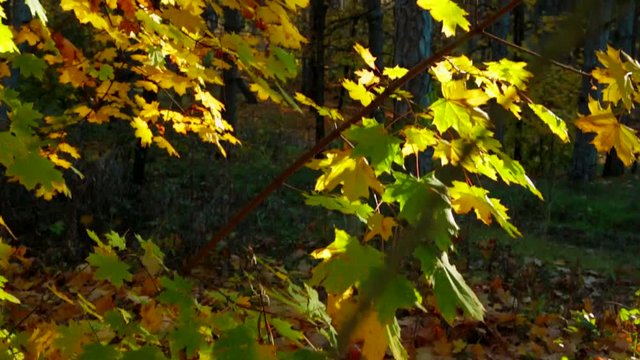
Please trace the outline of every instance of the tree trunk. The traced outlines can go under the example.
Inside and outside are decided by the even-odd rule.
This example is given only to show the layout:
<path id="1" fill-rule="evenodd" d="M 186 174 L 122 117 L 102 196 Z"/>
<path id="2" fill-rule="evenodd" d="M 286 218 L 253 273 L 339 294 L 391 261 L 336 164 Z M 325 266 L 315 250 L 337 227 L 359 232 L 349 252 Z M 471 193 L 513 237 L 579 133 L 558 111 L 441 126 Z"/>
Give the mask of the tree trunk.
<path id="1" fill-rule="evenodd" d="M 525 29 L 526 25 L 525 20 L 525 4 L 521 4 L 515 8 L 513 14 L 513 40 L 514 44 L 522 47 L 525 35 Z M 516 122 L 516 132 L 515 136 L 513 158 L 518 161 L 522 160 L 522 131 L 523 125 L 522 120 Z M 519 56 L 515 56 L 516 61 Z"/>
<path id="2" fill-rule="evenodd" d="M 382 73 L 384 66 L 384 60 L 383 58 L 384 44 L 383 14 L 380 0 L 367 0 L 368 20 L 368 25 L 369 47 L 371 54 L 376 57 L 375 64 L 377 69 Z M 384 114 L 382 110 L 378 108 L 373 113 L 374 118 L 379 122 L 384 123 Z"/>
<path id="3" fill-rule="evenodd" d="M 417 6 L 415 1 L 409 0 L 397 0 L 395 6 L 395 29 L 396 27 L 394 56 L 396 64 L 407 68 L 411 68 L 421 60 L 431 55 L 432 51 L 432 19 L 428 11 L 423 10 Z M 420 107 L 424 107 L 429 104 L 428 93 L 430 89 L 430 77 L 426 72 L 411 80 L 405 88 L 413 95 L 413 102 Z M 396 116 L 404 116 L 410 109 L 406 103 L 402 102 L 396 102 L 395 111 Z"/>
<path id="4" fill-rule="evenodd" d="M 506 121 L 509 114 L 499 105 L 495 102 L 491 102 L 489 108 L 490 118 L 494 120 L 495 130 L 495 138 L 502 143 L 504 143 L 504 137 L 506 129 Z M 497 22 L 492 25 L 491 29 L 491 33 L 503 39 L 507 39 L 511 25 L 510 16 L 502 16 Z M 492 41 L 490 46 L 491 52 L 491 61 L 498 61 L 508 56 L 508 50 L 506 45 L 496 41 Z M 509 3 L 509 0 L 498 0 L 494 10 L 493 7 L 490 12 L 493 12 Z"/>
<path id="5" fill-rule="evenodd" d="M 617 3 L 618 9 L 617 13 L 616 30 L 614 33 L 613 45 L 631 56 L 635 56 L 635 44 L 634 29 L 637 25 L 635 20 L 636 10 L 636 0 L 622 0 Z M 612 149 L 607 155 L 602 175 L 604 177 L 614 177 L 623 176 L 625 169 L 624 164 L 618 157 L 615 149 Z M 624 115 L 620 120 L 624 123 L 628 123 L 630 119 L 628 115 Z"/>
<path id="6" fill-rule="evenodd" d="M 384 49 L 383 13 L 380 0 L 367 0 L 368 22 L 369 47 L 371 54 L 376 58 L 375 65 L 381 72 L 384 67 L 383 53 Z"/>
<path id="7" fill-rule="evenodd" d="M 223 71 L 223 76 L 224 86 L 222 89 L 222 98 L 225 108 L 222 115 L 225 120 L 237 131 L 237 95 L 240 88 L 239 83 L 239 78 L 237 65 L 233 62 L 230 62 L 231 67 Z M 226 8 L 224 10 L 224 31 L 231 33 L 236 33 L 242 30 L 244 24 L 240 11 Z"/>
<path id="8" fill-rule="evenodd" d="M 597 8 L 590 12 L 587 21 L 588 29 L 585 35 L 583 72 L 591 72 L 595 66 L 596 62 L 595 51 L 605 49 L 608 38 L 609 32 L 606 27 L 611 16 L 612 0 L 601 0 Z M 572 166 L 570 172 L 570 178 L 576 182 L 587 182 L 593 180 L 596 174 L 597 154 L 595 147 L 591 143 L 595 135 L 589 133 L 585 134 L 576 128 L 576 137 L 574 143 Z M 580 94 L 578 105 L 580 113 L 585 114 L 589 114 L 588 105 L 589 96 L 595 99 L 601 99 L 601 91 L 597 89 L 593 90 L 592 79 L 583 76 L 581 95 Z"/>
<path id="9" fill-rule="evenodd" d="M 302 92 L 311 99 L 318 105 L 324 105 L 324 93 L 325 89 L 324 78 L 324 45 L 326 14 L 328 7 L 323 0 L 311 0 L 310 7 L 310 18 L 311 26 L 310 33 L 309 54 L 304 65 Z M 323 138 L 325 134 L 324 117 L 315 112 L 315 138 L 316 142 Z"/>
<path id="10" fill-rule="evenodd" d="M 406 68 L 411 68 L 423 59 L 431 55 L 432 51 L 432 31 L 433 27 L 431 15 L 417 6 L 415 0 L 397 0 L 395 6 L 395 49 L 394 53 L 395 63 Z M 430 76 L 425 72 L 410 81 L 404 88 L 412 94 L 414 105 L 421 108 L 429 106 Z M 433 169 L 433 161 L 432 157 L 433 149 L 429 149 L 419 155 L 417 162 L 407 158 L 417 177 Z M 396 101 L 394 109 L 394 117 L 411 117 L 412 109 L 405 101 Z"/>

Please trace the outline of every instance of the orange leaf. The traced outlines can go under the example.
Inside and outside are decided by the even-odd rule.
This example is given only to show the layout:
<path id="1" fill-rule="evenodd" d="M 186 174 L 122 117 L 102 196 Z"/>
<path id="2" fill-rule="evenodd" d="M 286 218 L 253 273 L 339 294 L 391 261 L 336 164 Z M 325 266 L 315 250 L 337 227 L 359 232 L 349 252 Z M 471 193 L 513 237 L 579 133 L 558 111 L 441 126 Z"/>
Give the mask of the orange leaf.
<path id="1" fill-rule="evenodd" d="M 118 3 L 119 7 L 124 13 L 126 18 L 135 18 L 135 16 L 136 8 L 134 3 L 133 0 L 118 0 Z"/>
<path id="2" fill-rule="evenodd" d="M 56 46 L 63 58 L 66 63 L 71 63 L 80 58 L 81 54 L 79 50 L 67 39 L 59 32 L 53 32 L 51 36 Z"/>

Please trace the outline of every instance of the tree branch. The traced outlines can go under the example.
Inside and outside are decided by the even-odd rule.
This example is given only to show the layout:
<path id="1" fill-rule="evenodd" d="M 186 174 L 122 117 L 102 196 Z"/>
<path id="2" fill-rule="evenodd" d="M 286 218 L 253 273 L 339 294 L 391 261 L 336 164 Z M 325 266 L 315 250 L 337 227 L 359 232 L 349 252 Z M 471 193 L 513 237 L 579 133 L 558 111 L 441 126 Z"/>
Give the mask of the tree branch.
<path id="1" fill-rule="evenodd" d="M 559 62 L 555 60 L 549 59 L 534 51 L 523 47 L 508 41 L 486 31 L 482 31 L 482 35 L 483 35 L 506 46 L 516 49 L 516 50 L 538 58 L 548 62 L 561 68 L 589 78 L 592 75 L 583 71 L 566 64 Z"/>
<path id="2" fill-rule="evenodd" d="M 216 245 L 234 229 L 256 208 L 273 192 L 279 188 L 292 174 L 302 167 L 329 144 L 340 136 L 342 132 L 360 121 L 364 117 L 369 116 L 374 110 L 383 105 L 384 101 L 398 89 L 449 54 L 455 49 L 473 37 L 484 32 L 483 31 L 522 2 L 522 0 L 512 0 L 511 2 L 458 38 L 429 57 L 423 60 L 412 68 L 402 77 L 392 82 L 383 93 L 376 97 L 372 102 L 339 126 L 310 149 L 299 157 L 288 167 L 283 171 L 245 206 L 230 219 L 228 223 L 215 234 L 187 263 L 183 268 L 183 272 L 188 274 L 195 266 L 199 264 Z"/>

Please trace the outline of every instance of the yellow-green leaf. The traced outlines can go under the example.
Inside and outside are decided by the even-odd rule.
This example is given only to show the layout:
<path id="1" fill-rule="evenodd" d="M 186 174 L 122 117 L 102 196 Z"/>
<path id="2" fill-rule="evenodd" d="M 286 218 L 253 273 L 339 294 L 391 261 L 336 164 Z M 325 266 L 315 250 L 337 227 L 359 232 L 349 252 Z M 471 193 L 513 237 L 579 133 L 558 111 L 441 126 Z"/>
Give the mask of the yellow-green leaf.
<path id="1" fill-rule="evenodd" d="M 621 99 L 626 109 L 631 109 L 633 105 L 634 88 L 631 79 L 631 74 L 624 66 L 620 58 L 620 52 L 612 47 L 608 46 L 606 52 L 597 50 L 596 55 L 599 61 L 604 67 L 598 67 L 592 71 L 593 77 L 601 83 L 605 85 L 602 95 L 604 101 L 610 102 L 616 105 Z"/>
<path id="2" fill-rule="evenodd" d="M 565 122 L 548 109 L 542 105 L 537 104 L 529 103 L 530 108 L 549 128 L 552 132 L 560 138 L 563 142 L 568 143 L 569 139 L 567 127 Z"/>
<path id="3" fill-rule="evenodd" d="M 470 23 L 465 17 L 468 13 L 457 5 L 454 1 L 448 0 L 418 0 L 417 3 L 420 7 L 429 11 L 434 19 L 443 23 L 442 32 L 448 37 L 454 36 L 457 25 L 458 26 L 467 32 L 469 29 Z"/>
<path id="4" fill-rule="evenodd" d="M 351 201 L 356 201 L 360 198 L 369 198 L 369 188 L 379 193 L 383 193 L 383 186 L 376 177 L 372 168 L 368 165 L 363 157 L 351 157 L 350 151 L 333 151 L 325 153 L 327 158 L 312 161 L 308 166 L 314 169 L 322 169 L 325 173 L 318 178 L 315 187 L 315 191 L 330 191 L 342 184 L 342 193 Z"/>

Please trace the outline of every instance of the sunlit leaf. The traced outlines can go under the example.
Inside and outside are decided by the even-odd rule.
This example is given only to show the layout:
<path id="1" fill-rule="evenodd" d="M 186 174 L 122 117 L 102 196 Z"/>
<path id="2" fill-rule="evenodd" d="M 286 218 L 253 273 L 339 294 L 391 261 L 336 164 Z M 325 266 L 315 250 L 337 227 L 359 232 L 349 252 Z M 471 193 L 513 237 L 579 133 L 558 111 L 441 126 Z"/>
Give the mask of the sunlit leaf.
<path id="1" fill-rule="evenodd" d="M 364 222 L 374 210 L 368 204 L 358 201 L 351 202 L 343 196 L 312 195 L 305 195 L 305 204 L 312 206 L 322 206 L 327 209 L 332 210 L 339 211 L 345 214 L 352 214 L 357 216 Z"/>
<path id="2" fill-rule="evenodd" d="M 390 170 L 393 163 L 402 165 L 402 159 L 400 155 L 400 146 L 401 140 L 389 134 L 382 124 L 373 119 L 365 118 L 362 122 L 362 126 L 353 126 L 343 133 L 347 138 L 355 143 L 355 147 L 352 151 L 353 155 L 364 156 L 371 159 L 371 165 L 377 173 L 387 172 Z"/>
<path id="3" fill-rule="evenodd" d="M 626 109 L 630 109 L 633 107 L 634 87 L 631 78 L 631 74 L 623 64 L 620 58 L 620 52 L 608 45 L 606 51 L 595 51 L 599 62 L 605 67 L 598 67 L 592 71 L 592 76 L 600 83 L 605 85 L 602 93 L 602 97 L 604 101 L 617 104 L 621 99 Z"/>
<path id="4" fill-rule="evenodd" d="M 343 87 L 349 92 L 349 96 L 353 99 L 361 102 L 362 105 L 366 106 L 370 104 L 376 96 L 373 93 L 369 92 L 363 84 L 356 83 L 351 80 L 347 79 L 343 81 Z"/>
<path id="5" fill-rule="evenodd" d="M 451 203 L 454 210 L 459 214 L 465 214 L 473 209 L 478 219 L 482 220 L 485 224 L 489 225 L 492 221 L 492 217 L 496 218 L 501 227 L 508 233 L 513 236 L 519 236 L 521 235 L 517 228 L 509 222 L 509 217 L 507 214 L 507 208 L 501 204 L 499 200 L 488 196 L 488 190 L 478 187 L 469 185 L 466 183 L 458 181 L 453 181 L 453 187 L 449 188 L 449 192 L 452 198 Z"/>
<path id="6" fill-rule="evenodd" d="M 611 148 L 615 148 L 618 156 L 626 166 L 631 165 L 640 151 L 640 142 L 634 130 L 625 125 L 620 123 L 616 117 L 612 113 L 610 108 L 602 108 L 597 100 L 590 99 L 589 103 L 590 115 L 583 116 L 575 121 L 576 126 L 584 132 L 592 132 L 597 134 L 592 142 L 598 151 L 603 152 L 608 152 Z"/>
<path id="7" fill-rule="evenodd" d="M 372 55 L 368 48 L 366 48 L 359 44 L 357 42 L 354 46 L 355 51 L 360 55 L 365 62 L 371 69 L 375 69 L 376 68 L 375 63 L 376 58 Z"/>
<path id="8" fill-rule="evenodd" d="M 466 18 L 467 12 L 461 8 L 452 0 L 418 0 L 417 3 L 420 7 L 429 11 L 435 20 L 443 23 L 442 32 L 448 37 L 454 36 L 457 25 L 458 26 L 467 32 L 469 30 L 470 24 Z"/>
<path id="9" fill-rule="evenodd" d="M 340 152 L 333 151 L 325 153 L 327 159 L 318 159 L 310 162 L 308 166 L 314 169 L 323 170 L 325 173 L 318 178 L 315 185 L 315 191 L 330 191 L 342 184 L 342 192 L 347 198 L 351 202 L 357 201 L 361 198 L 369 198 L 369 187 L 378 193 L 382 193 L 383 189 L 382 185 L 376 177 L 373 170 L 362 157 L 352 157 L 348 151 Z"/>

